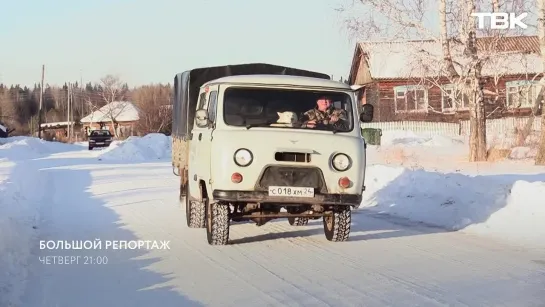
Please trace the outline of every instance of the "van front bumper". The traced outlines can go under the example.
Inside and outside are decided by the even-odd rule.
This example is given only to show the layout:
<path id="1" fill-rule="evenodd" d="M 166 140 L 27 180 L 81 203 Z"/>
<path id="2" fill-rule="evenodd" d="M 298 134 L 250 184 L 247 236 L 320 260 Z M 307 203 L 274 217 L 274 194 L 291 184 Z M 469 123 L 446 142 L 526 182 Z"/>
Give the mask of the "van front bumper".
<path id="1" fill-rule="evenodd" d="M 339 205 L 344 205 L 359 206 L 362 200 L 362 195 L 354 194 L 315 194 L 314 197 L 289 197 L 269 196 L 267 191 L 259 191 L 213 190 L 213 199 L 217 201 L 234 202 L 265 203 L 301 204 L 316 204 Z"/>

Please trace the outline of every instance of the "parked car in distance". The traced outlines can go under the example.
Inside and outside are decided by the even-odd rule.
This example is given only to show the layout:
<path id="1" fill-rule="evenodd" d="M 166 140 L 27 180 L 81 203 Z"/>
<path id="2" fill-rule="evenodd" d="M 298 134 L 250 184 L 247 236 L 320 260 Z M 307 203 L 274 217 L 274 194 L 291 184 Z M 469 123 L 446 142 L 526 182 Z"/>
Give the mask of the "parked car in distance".
<path id="1" fill-rule="evenodd" d="M 109 130 L 104 129 L 106 130 L 92 130 L 89 136 L 88 146 L 89 150 L 91 150 L 96 147 L 108 147 L 111 143 L 113 141 L 113 137 Z"/>

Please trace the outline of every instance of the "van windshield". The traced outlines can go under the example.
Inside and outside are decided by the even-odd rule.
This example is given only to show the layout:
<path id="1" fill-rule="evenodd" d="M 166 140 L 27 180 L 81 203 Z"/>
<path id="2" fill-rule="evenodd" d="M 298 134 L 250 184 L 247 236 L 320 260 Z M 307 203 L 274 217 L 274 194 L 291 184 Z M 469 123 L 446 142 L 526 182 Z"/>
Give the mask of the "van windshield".
<path id="1" fill-rule="evenodd" d="M 349 94 L 341 92 L 286 89 L 254 88 L 232 87 L 225 90 L 223 102 L 223 114 L 225 123 L 231 126 L 250 127 L 268 127 L 277 128 L 327 130 L 337 132 L 349 132 L 353 130 L 352 100 Z"/>

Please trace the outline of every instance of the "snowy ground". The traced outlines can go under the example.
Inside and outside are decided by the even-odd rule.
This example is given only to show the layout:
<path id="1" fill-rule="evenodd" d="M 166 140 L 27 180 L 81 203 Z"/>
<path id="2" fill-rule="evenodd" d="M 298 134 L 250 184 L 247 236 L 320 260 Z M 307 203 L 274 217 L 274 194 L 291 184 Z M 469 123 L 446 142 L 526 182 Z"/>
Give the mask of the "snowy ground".
<path id="1" fill-rule="evenodd" d="M 354 214 L 350 242 L 330 243 L 324 239 L 321 222 L 313 221 L 306 227 L 294 228 L 283 219 L 260 227 L 250 224 L 236 224 L 231 229 L 231 246 L 214 247 L 207 245 L 204 229 L 187 229 L 183 210 L 178 203 L 178 178 L 173 175 L 169 159 L 170 143 L 167 137 L 155 135 L 115 143 L 109 148 L 89 151 L 84 146 L 44 142 L 30 138 L 9 138 L 0 147 L 0 306 L 254 306 L 258 305 L 289 306 L 542 306 L 545 295 L 545 207 L 541 196 L 545 194 L 545 169 L 531 165 L 531 161 L 522 159 L 493 163 L 472 164 L 465 162 L 466 145 L 461 141 L 443 137 L 427 138 L 410 134 L 385 134 L 381 148 L 368 147 L 367 193 L 361 206 Z M 96 240 L 170 240 L 170 249 L 47 250 L 38 248 L 40 240 Z M 71 264 L 53 264 L 53 255 L 72 260 Z M 108 264 L 85 264 L 92 255 L 94 261 L 107 260 Z M 38 260 L 47 256 L 47 264 Z"/>

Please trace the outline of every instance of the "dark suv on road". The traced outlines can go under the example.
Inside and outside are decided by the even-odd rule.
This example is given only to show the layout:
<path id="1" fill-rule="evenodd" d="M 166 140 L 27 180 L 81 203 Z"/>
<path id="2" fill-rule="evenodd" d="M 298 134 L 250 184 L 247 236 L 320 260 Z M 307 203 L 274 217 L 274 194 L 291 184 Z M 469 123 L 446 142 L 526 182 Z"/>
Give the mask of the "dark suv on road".
<path id="1" fill-rule="evenodd" d="M 108 147 L 111 143 L 113 141 L 113 137 L 109 130 L 95 130 L 90 133 L 89 137 L 88 146 L 89 150 L 91 150 L 96 147 Z"/>

